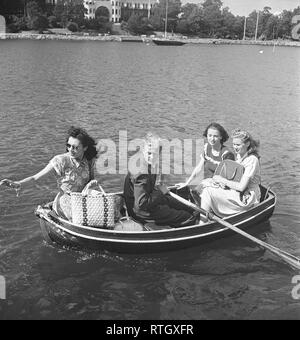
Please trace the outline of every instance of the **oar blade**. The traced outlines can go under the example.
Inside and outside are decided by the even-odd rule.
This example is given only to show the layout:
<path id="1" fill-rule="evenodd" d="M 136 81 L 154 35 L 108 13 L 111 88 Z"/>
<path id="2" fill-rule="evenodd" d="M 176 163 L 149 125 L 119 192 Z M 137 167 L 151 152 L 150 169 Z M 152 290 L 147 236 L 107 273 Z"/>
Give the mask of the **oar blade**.
<path id="1" fill-rule="evenodd" d="M 278 256 L 287 263 L 294 269 L 300 270 L 300 259 L 295 256 L 284 251 L 276 247 L 262 241 L 240 229 L 228 222 L 213 214 L 208 214 L 209 218 L 228 228 L 249 239 L 268 250 L 274 254 Z M 194 204 L 177 195 L 171 192 L 170 195 L 182 203 L 204 214 L 207 213 L 203 209 L 198 207 Z"/>
<path id="2" fill-rule="evenodd" d="M 293 268 L 299 270 L 300 270 L 300 260 L 296 258 L 295 260 L 293 257 L 286 256 L 285 254 L 276 254 L 287 263 Z"/>

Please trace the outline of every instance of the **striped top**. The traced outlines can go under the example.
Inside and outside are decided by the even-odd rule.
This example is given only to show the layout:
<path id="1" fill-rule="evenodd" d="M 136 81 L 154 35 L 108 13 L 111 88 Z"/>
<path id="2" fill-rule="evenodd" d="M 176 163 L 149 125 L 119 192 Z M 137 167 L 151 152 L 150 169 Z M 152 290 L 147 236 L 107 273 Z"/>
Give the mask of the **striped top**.
<path id="1" fill-rule="evenodd" d="M 235 160 L 234 154 L 231 152 L 229 148 L 223 145 L 218 156 L 213 155 L 212 151 L 212 147 L 210 144 L 206 143 L 204 147 L 203 157 L 205 161 L 204 164 L 204 178 L 212 178 L 217 167 L 222 160 L 228 159 Z"/>

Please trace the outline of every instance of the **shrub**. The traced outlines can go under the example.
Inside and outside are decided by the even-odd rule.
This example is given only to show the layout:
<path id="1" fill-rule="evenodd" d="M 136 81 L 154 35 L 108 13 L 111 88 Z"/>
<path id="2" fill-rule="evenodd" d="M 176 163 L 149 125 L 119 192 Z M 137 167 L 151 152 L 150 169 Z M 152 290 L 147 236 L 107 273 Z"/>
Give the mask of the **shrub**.
<path id="1" fill-rule="evenodd" d="M 48 19 L 49 23 L 49 26 L 52 28 L 56 28 L 58 27 L 57 18 L 54 16 L 50 16 Z"/>
<path id="2" fill-rule="evenodd" d="M 41 33 L 46 29 L 48 28 L 49 24 L 47 17 L 41 15 L 37 17 L 32 21 L 32 27 L 34 30 L 38 30 Z"/>
<path id="3" fill-rule="evenodd" d="M 8 33 L 18 33 L 20 30 L 18 26 L 17 27 L 16 23 L 12 23 L 8 25 L 7 26 Z"/>
<path id="4" fill-rule="evenodd" d="M 78 25 L 74 22 L 70 22 L 69 24 L 68 22 L 67 28 L 69 31 L 74 32 L 78 32 Z"/>

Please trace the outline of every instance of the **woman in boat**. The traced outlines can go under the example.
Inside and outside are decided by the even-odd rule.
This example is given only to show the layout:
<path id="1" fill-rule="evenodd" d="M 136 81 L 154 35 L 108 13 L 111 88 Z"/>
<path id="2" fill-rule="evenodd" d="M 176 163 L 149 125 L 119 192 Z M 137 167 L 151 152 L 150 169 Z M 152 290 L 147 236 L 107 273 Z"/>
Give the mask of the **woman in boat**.
<path id="1" fill-rule="evenodd" d="M 149 133 L 144 140 L 144 146 L 140 153 L 139 158 L 140 162 L 139 167 L 135 168 L 131 167 L 125 179 L 124 188 L 124 193 L 125 201 L 129 216 L 138 221 L 144 223 L 149 221 L 153 221 L 158 225 L 162 225 L 174 227 L 181 227 L 195 224 L 198 215 L 193 212 L 193 210 L 187 207 L 173 198 L 168 194 L 169 190 L 165 185 L 161 183 L 161 176 L 159 172 L 160 139 L 156 135 Z"/>
<path id="2" fill-rule="evenodd" d="M 234 160 L 234 155 L 227 146 L 223 144 L 229 139 L 229 135 L 222 125 L 214 122 L 207 126 L 203 134 L 207 141 L 204 146 L 204 150 L 202 155 L 201 155 L 199 164 L 196 167 L 189 178 L 185 183 L 179 183 L 178 186 L 180 189 L 193 183 L 194 179 L 204 170 L 204 179 L 212 178 L 217 167 L 222 160 L 229 159 Z M 212 184 L 212 181 L 204 181 L 200 187 L 197 188 L 201 191 L 201 187 Z M 200 184 L 197 180 L 196 186 Z"/>
<path id="3" fill-rule="evenodd" d="M 220 217 L 224 217 L 238 213 L 249 209 L 260 202 L 260 197 L 261 195 L 259 186 L 261 181 L 259 155 L 258 153 L 259 141 L 254 140 L 248 132 L 240 129 L 235 129 L 232 134 L 234 152 L 236 153 L 236 161 L 244 166 L 244 174 L 239 182 L 228 180 L 218 175 L 213 176 L 213 180 L 219 187 L 205 187 L 201 196 L 201 207 L 208 212 L 213 212 Z"/>
<path id="4" fill-rule="evenodd" d="M 34 175 L 18 181 L 13 181 L 5 179 L 0 182 L 0 185 L 6 185 L 17 190 L 19 190 L 51 174 L 56 175 L 60 190 L 55 199 L 53 204 L 53 208 L 58 215 L 64 218 L 71 220 L 71 201 L 70 192 L 81 192 L 88 182 L 89 183 L 94 177 L 94 165 L 97 153 L 95 140 L 83 129 L 72 126 L 67 132 L 66 145 L 66 153 L 55 156 L 44 169 Z"/>

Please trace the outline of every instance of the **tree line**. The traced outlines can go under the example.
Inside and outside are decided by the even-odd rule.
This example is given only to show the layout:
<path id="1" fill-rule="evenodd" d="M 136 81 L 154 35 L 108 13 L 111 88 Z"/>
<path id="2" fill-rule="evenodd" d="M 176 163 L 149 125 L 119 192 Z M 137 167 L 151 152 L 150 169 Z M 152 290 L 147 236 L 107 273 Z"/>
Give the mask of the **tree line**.
<path id="1" fill-rule="evenodd" d="M 242 39 L 245 35 L 245 39 L 251 39 L 255 36 L 257 19 L 258 17 L 257 38 L 263 40 L 276 39 L 280 38 L 285 39 L 291 38 L 293 16 L 300 14 L 300 6 L 292 10 L 285 10 L 278 14 L 273 14 L 271 8 L 266 6 L 261 11 L 253 10 L 247 17 L 231 14 L 229 7 L 223 7 L 222 0 L 207 0 L 197 3 L 188 3 L 183 6 L 180 0 L 160 0 L 152 7 L 150 19 L 147 15 L 147 11 L 122 9 L 121 14 L 121 28 L 133 34 L 152 34 L 156 31 L 165 31 L 166 8 L 168 7 L 167 31 L 171 33 L 197 37 L 210 38 Z M 47 4 L 45 0 L 2 0 L 0 7 L 0 14 L 3 13 L 8 18 L 8 29 L 13 32 L 34 29 L 42 32 L 48 28 L 67 27 L 72 31 L 89 30 L 94 30 L 98 32 L 108 32 L 112 30 L 112 23 L 110 23 L 107 15 L 98 14 L 95 19 L 84 19 L 85 10 L 82 0 L 59 0 L 55 6 Z"/>

